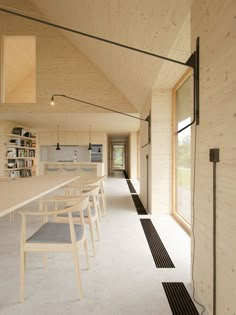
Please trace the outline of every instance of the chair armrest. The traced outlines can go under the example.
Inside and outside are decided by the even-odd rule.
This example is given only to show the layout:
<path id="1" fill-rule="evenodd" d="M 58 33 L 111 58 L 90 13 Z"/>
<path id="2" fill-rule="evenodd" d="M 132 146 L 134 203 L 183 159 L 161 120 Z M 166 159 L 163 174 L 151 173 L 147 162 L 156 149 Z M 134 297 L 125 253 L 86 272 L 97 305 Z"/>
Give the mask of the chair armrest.
<path id="1" fill-rule="evenodd" d="M 62 201 L 61 202 L 65 201 L 66 202 L 71 200 L 72 201 L 79 201 L 84 199 L 84 197 L 77 195 L 54 195 L 49 198 L 44 200 L 46 201 L 44 202 L 58 202 Z"/>
<path id="2" fill-rule="evenodd" d="M 76 212 L 81 211 L 83 211 L 84 208 L 87 208 L 89 200 L 88 201 L 88 197 L 75 198 L 80 202 L 77 202 L 71 206 L 64 208 L 60 210 L 46 211 L 48 210 L 35 212 L 29 211 L 19 211 L 19 213 L 23 216 L 29 215 L 32 216 L 58 215 L 59 214 Z M 76 199 L 74 198 L 73 198 L 74 200 Z M 68 202 L 68 199 L 67 200 Z"/>
<path id="3" fill-rule="evenodd" d="M 86 196 L 86 195 L 89 196 L 96 194 L 95 195 L 99 192 L 100 187 L 98 186 L 79 186 L 73 185 L 75 186 L 67 187 L 66 186 L 65 191 L 75 191 L 79 193 L 81 193 L 81 195 Z M 77 196 L 79 196 L 78 194 Z"/>

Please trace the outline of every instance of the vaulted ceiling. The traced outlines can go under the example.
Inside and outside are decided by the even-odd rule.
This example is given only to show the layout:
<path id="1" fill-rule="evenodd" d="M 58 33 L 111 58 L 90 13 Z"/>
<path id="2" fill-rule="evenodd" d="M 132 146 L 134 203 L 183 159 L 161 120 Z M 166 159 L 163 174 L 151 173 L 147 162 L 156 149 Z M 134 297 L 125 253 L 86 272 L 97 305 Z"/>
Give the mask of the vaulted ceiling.
<path id="1" fill-rule="evenodd" d="M 30 0 L 32 7 L 31 12 L 24 12 L 30 15 L 83 32 L 140 49 L 186 62 L 190 54 L 190 11 L 192 0 L 98 0 L 39 0 Z M 94 64 L 128 101 L 139 114 L 153 88 L 171 88 L 186 68 L 159 59 L 78 35 L 70 32 L 58 30 L 81 52 Z M 36 117 L 28 115 L 31 122 L 45 129 L 43 113 L 38 113 L 38 123 Z M 0 6 L 10 2 L 14 7 L 14 1 L 6 1 L 0 0 Z M 7 112 L 4 118 L 8 118 L 11 113 Z M 73 117 L 70 122 L 71 130 L 73 122 Z M 135 130 L 138 124 L 134 121 Z M 18 119 L 22 116 L 18 112 Z M 130 128 L 132 123 L 127 122 Z"/>

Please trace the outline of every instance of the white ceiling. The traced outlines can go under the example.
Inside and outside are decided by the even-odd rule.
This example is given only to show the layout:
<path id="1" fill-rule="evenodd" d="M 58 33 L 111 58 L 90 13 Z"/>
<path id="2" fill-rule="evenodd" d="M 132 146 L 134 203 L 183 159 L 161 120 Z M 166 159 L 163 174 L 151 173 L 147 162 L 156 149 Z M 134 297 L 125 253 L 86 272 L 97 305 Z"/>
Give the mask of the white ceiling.
<path id="1" fill-rule="evenodd" d="M 190 17 L 189 13 L 192 0 L 95 0 L 29 0 L 35 7 L 34 11 L 26 13 L 33 15 L 37 12 L 36 17 L 74 29 L 113 41 L 172 58 L 185 62 L 190 54 Z M 128 100 L 139 113 L 150 94 L 153 87 L 172 87 L 182 73 L 186 69 L 158 59 L 104 43 L 75 34 L 63 31 L 64 35 L 101 71 Z M 62 119 L 65 129 L 74 130 L 89 125 L 84 123 L 85 119 L 96 121 L 97 128 L 108 129 L 112 132 L 123 132 L 134 131 L 138 129 L 138 121 L 124 118 L 110 119 L 105 124 L 102 118 L 98 115 L 75 114 L 71 115 L 59 113 L 51 116 L 47 114 L 48 123 L 46 123 L 45 114 L 39 112 L 37 115 L 20 113 L 14 115 L 19 123 L 26 123 L 40 129 L 52 129 L 58 124 L 58 120 Z M 14 113 L 1 113 L 1 119 L 7 119 Z M 105 118 L 112 114 L 106 114 Z"/>

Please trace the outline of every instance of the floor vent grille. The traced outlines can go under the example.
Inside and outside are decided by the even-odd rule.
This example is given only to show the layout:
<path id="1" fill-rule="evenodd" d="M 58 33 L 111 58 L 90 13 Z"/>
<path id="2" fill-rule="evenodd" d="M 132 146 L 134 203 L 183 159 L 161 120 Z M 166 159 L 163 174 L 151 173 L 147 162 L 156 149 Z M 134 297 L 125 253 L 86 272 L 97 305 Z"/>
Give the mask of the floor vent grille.
<path id="1" fill-rule="evenodd" d="M 127 180 L 126 180 L 131 194 L 134 194 L 132 193 L 136 194 L 136 191 L 132 183 L 128 178 Z"/>
<path id="2" fill-rule="evenodd" d="M 162 284 L 164 288 L 170 307 L 172 311 L 173 315 L 199 315 L 199 314 L 188 292 L 183 283 L 179 282 L 164 282 Z"/>
<path id="3" fill-rule="evenodd" d="M 155 263 L 157 268 L 175 268 L 175 267 L 165 247 L 156 230 L 151 220 L 149 219 L 140 219 L 146 238 L 153 257 Z"/>
<path id="4" fill-rule="evenodd" d="M 128 175 L 126 171 L 123 171 L 124 175 L 125 178 L 128 179 L 129 179 Z"/>
<path id="5" fill-rule="evenodd" d="M 136 208 L 138 214 L 141 215 L 147 215 L 147 213 L 138 195 L 136 194 L 131 194 L 132 198 Z"/>

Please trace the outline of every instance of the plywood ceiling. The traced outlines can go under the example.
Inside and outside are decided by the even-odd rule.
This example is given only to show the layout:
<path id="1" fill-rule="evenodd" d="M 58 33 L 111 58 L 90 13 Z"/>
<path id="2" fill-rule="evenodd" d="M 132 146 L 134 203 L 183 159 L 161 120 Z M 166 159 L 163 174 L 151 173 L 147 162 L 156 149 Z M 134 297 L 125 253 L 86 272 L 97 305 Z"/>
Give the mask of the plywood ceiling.
<path id="1" fill-rule="evenodd" d="M 49 0 L 32 0 L 46 18 L 55 23 L 77 30 L 143 50 L 166 56 L 168 56 L 171 49 L 190 9 L 192 1 L 188 0 L 122 0 L 111 0 L 113 1 L 101 0 L 97 1 L 93 0 Z M 132 105 L 140 111 L 157 79 L 164 62 L 158 59 L 104 43 L 75 34 L 64 31 L 64 35 L 72 41 L 74 45 L 88 57 L 114 84 L 125 95 Z M 187 51 L 185 46 L 179 46 L 174 52 L 175 56 L 182 61 L 186 61 L 189 56 L 189 48 Z"/>
<path id="2" fill-rule="evenodd" d="M 61 25 L 87 33 L 158 54 L 171 57 L 185 62 L 190 54 L 190 11 L 192 0 L 101 0 L 49 0 L 30 0 L 35 7 L 35 12 L 27 12 L 28 14 L 38 12 L 42 13 L 36 16 Z M 102 72 L 140 113 L 153 87 L 172 87 L 184 69 L 172 64 L 167 64 L 162 60 L 97 41 L 64 31 L 64 35 L 79 50 Z M 31 122 L 38 126 L 42 125 L 42 118 L 37 123 L 37 118 L 32 115 Z M 132 121 L 129 128 L 137 129 L 136 122 L 132 128 Z"/>

